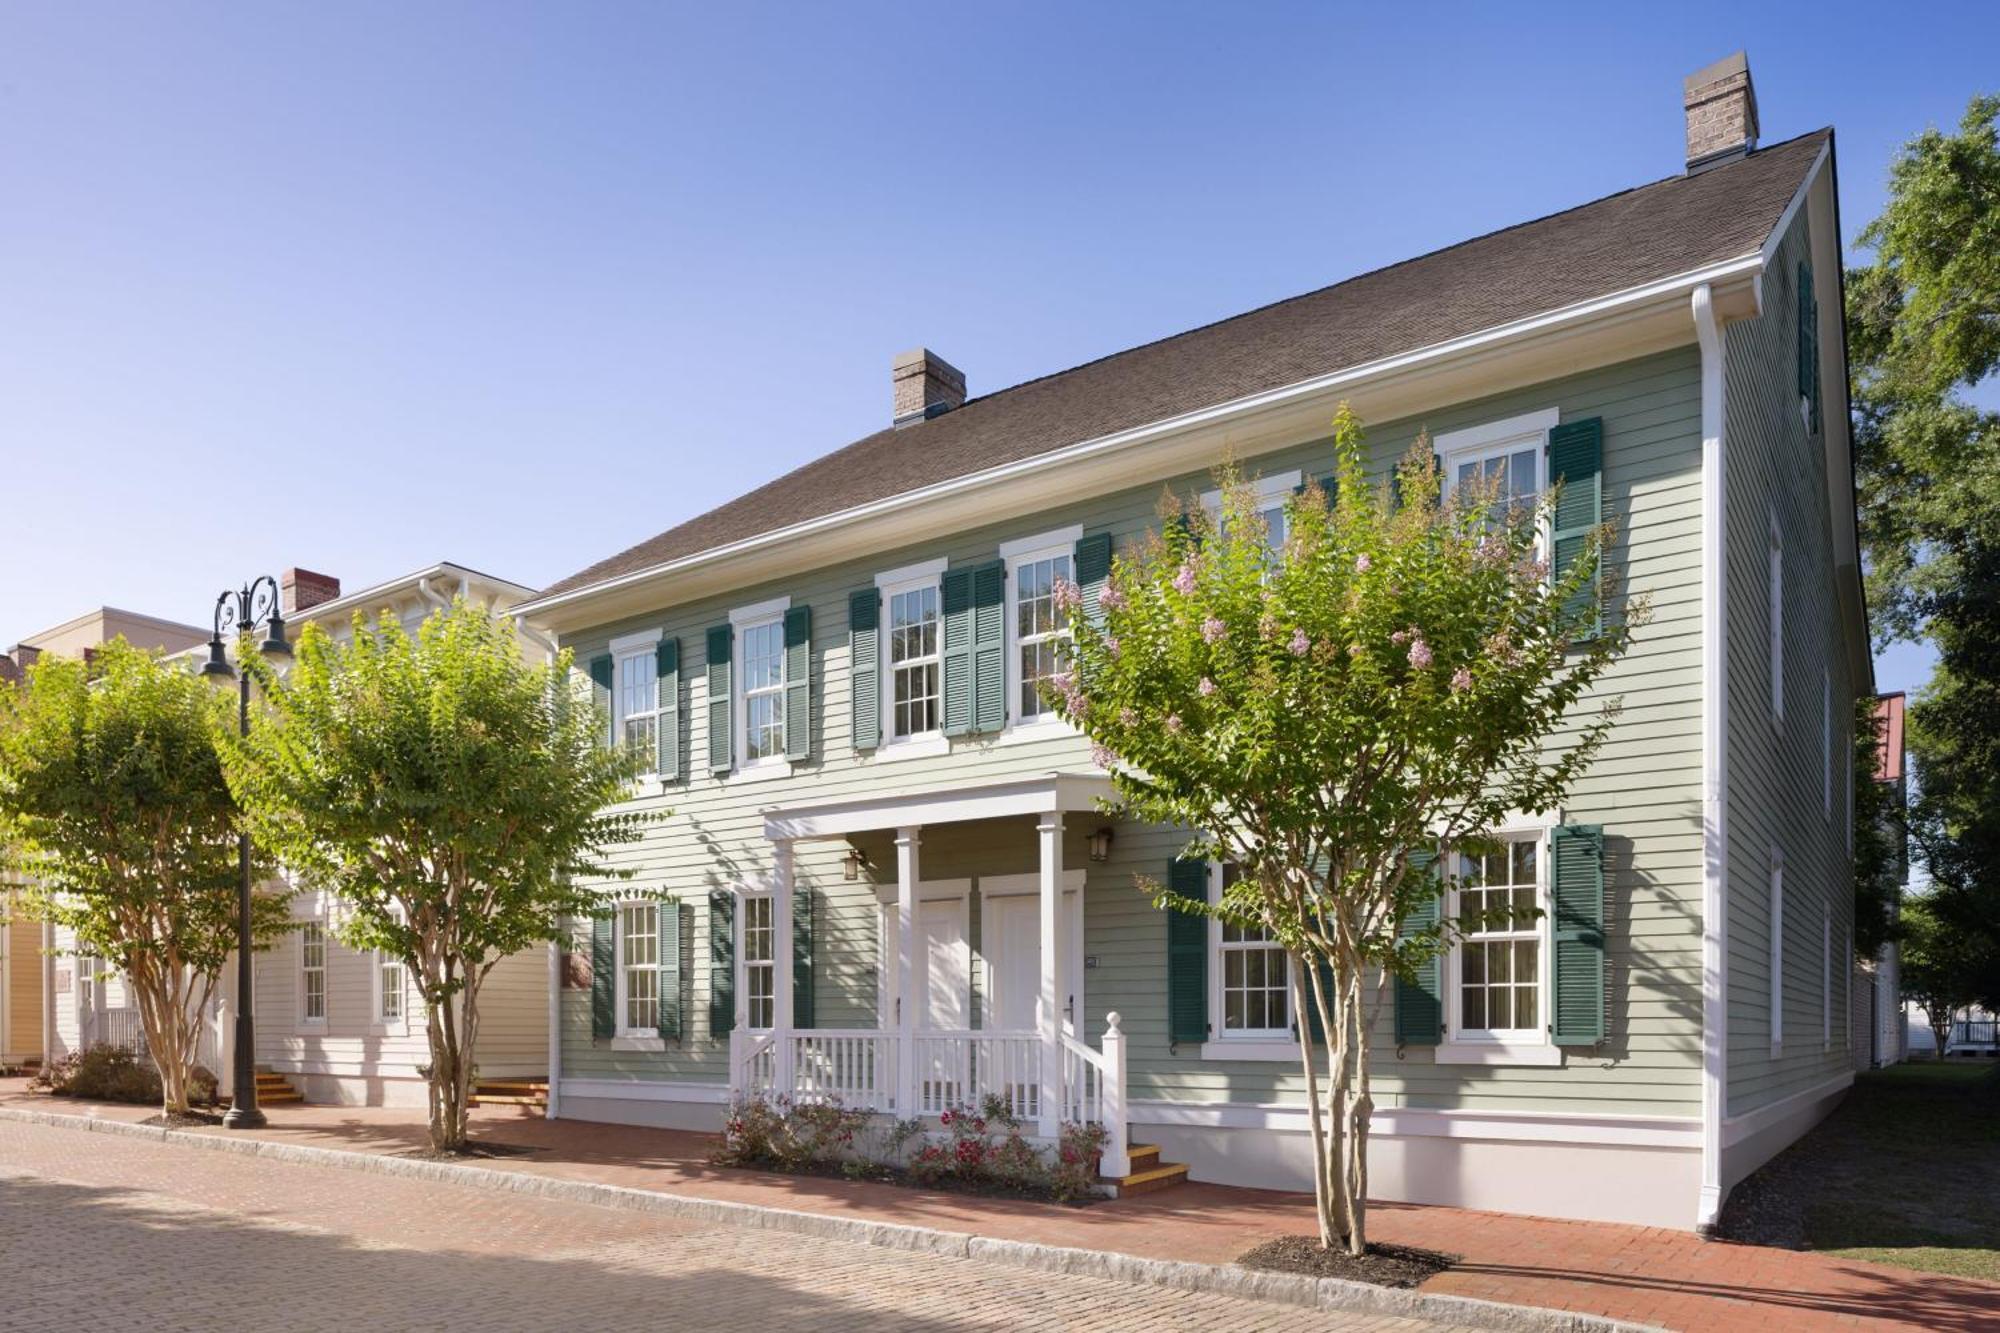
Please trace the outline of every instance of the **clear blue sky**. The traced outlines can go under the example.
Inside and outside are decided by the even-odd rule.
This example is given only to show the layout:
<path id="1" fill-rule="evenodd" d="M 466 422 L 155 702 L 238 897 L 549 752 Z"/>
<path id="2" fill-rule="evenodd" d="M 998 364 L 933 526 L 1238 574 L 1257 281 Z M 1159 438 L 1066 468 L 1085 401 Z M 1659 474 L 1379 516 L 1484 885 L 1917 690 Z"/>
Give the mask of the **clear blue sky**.
<path id="1" fill-rule="evenodd" d="M 887 422 L 891 355 L 922 342 L 950 357 L 982 393 L 1679 170 L 1682 75 L 1741 46 L 1750 51 L 1767 141 L 1835 123 L 1849 233 L 1875 213 L 1889 152 L 1928 122 L 1953 123 L 1971 92 L 2000 82 L 2000 9 L 1970 3 L 1916 22 L 1871 5 L 1581 7 L 992 5 L 34 4 L 11 0 L 0 22 L 0 644 L 100 603 L 199 621 L 222 584 L 296 563 L 362 585 L 446 558 L 539 586 Z M 1884 687 L 1918 684 L 1922 661 L 1905 652 L 1884 666 Z"/>

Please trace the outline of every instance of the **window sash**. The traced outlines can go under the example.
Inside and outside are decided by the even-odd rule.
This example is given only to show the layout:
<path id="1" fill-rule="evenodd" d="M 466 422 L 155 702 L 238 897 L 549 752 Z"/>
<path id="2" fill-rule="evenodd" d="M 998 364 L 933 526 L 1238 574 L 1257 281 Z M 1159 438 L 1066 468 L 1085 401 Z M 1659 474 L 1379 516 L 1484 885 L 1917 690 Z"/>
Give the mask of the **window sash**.
<path id="1" fill-rule="evenodd" d="M 742 960 L 744 993 L 746 998 L 746 1027 L 753 1030 L 768 1030 L 775 1025 L 775 944 L 773 899 L 767 894 L 746 896 L 743 900 L 740 956 Z"/>
<path id="2" fill-rule="evenodd" d="M 1072 556 L 1068 551 L 1024 557 L 1013 568 L 1010 625 L 1015 638 L 1014 659 L 1016 671 L 1017 718 L 1028 721 L 1054 712 L 1042 699 L 1036 686 L 1061 668 L 1061 646 L 1069 640 L 1067 613 L 1055 604 L 1054 587 L 1057 580 L 1073 581 Z"/>
<path id="3" fill-rule="evenodd" d="M 939 584 L 934 583 L 888 591 L 888 616 L 883 636 L 886 665 L 883 678 L 886 692 L 885 711 L 891 741 L 937 733 L 941 725 L 941 604 Z"/>
<path id="4" fill-rule="evenodd" d="M 657 1032 L 659 1019 L 659 907 L 655 902 L 621 904 L 618 935 L 620 992 L 618 998 L 619 1029 L 621 1034 Z"/>
<path id="5" fill-rule="evenodd" d="M 660 710 L 658 692 L 658 668 L 655 648 L 649 647 L 644 650 L 619 656 L 616 663 L 615 696 L 617 716 L 615 734 L 626 747 L 640 749 L 649 756 L 648 771 L 657 766 L 657 747 Z"/>
<path id="6" fill-rule="evenodd" d="M 324 1022 L 326 1017 L 326 941 L 323 927 L 317 922 L 308 922 L 300 931 L 301 984 L 301 1019 L 313 1023 Z"/>
<path id="7" fill-rule="evenodd" d="M 400 1022 L 406 1019 L 406 970 L 403 961 L 378 950 L 377 963 L 379 998 L 379 1019 L 384 1022 Z"/>
<path id="8" fill-rule="evenodd" d="M 1290 957 L 1263 926 L 1245 926 L 1212 919 L 1210 930 L 1212 981 L 1210 1002 L 1212 1027 L 1218 1041 L 1289 1039 L 1292 1034 Z M 1238 866 L 1225 863 L 1210 870 L 1210 901 L 1219 901 L 1221 891 L 1237 879 Z"/>
<path id="9" fill-rule="evenodd" d="M 740 628 L 738 651 L 742 706 L 742 763 L 753 764 L 785 757 L 787 747 L 785 706 L 786 668 L 782 617 Z"/>
<path id="10" fill-rule="evenodd" d="M 1464 852 L 1455 853 L 1456 886 L 1450 892 L 1450 911 L 1458 920 L 1477 915 L 1488 918 L 1467 926 L 1451 951 L 1451 980 L 1446 1022 L 1457 1037 L 1473 1041 L 1544 1044 L 1549 1014 L 1545 935 L 1549 866 L 1542 832 L 1496 835 L 1496 849 L 1474 856 Z M 1542 910 L 1542 918 L 1516 915 L 1528 907 Z M 1507 911 L 1508 920 L 1493 915 Z"/>

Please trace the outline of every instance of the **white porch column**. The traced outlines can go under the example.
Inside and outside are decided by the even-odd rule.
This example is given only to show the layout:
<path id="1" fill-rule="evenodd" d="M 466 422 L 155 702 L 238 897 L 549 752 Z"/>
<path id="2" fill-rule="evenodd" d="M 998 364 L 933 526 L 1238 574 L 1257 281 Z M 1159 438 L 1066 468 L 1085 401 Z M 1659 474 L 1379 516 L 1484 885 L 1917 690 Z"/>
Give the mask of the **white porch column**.
<path id="1" fill-rule="evenodd" d="M 794 1094 L 793 1043 L 791 1037 L 795 1011 L 793 992 L 793 937 L 794 843 L 788 839 L 779 839 L 772 842 L 773 872 L 772 897 L 773 1014 L 772 1018 L 774 1077 L 777 1092 L 782 1095 Z"/>
<path id="2" fill-rule="evenodd" d="M 1044 814 L 1039 821 L 1040 999 L 1042 1022 L 1041 1094 L 1037 1133 L 1052 1140 L 1059 1132 L 1062 1108 L 1062 1024 L 1066 970 L 1061 953 L 1063 940 L 1059 925 L 1062 903 L 1062 819 L 1060 814 Z"/>
<path id="3" fill-rule="evenodd" d="M 915 1009 L 914 987 L 920 828 L 911 826 L 899 828 L 896 837 L 898 882 L 897 919 L 897 980 L 895 1010 L 892 1022 L 898 1035 L 896 1046 L 896 1115 L 905 1118 L 916 1115 L 916 1076 L 914 1052 Z"/>

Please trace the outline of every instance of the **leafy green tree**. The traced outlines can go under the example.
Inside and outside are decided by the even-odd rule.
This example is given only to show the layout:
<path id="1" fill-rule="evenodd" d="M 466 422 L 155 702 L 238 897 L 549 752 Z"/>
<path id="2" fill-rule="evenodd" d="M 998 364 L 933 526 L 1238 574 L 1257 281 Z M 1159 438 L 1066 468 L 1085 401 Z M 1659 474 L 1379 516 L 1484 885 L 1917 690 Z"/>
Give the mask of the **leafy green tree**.
<path id="1" fill-rule="evenodd" d="M 1871 961 L 1898 933 L 1898 907 L 1907 871 L 1908 826 L 1905 783 L 1878 778 L 1884 738 L 1872 698 L 1857 699 L 1852 733 L 1853 829 L 1853 868 L 1855 891 L 1852 944 L 1857 958 Z"/>
<path id="2" fill-rule="evenodd" d="M 22 903 L 30 914 L 75 932 L 77 954 L 100 959 L 123 975 L 140 1009 L 149 1054 L 160 1073 L 166 1112 L 186 1112 L 203 1014 L 237 942 L 239 814 L 222 774 L 216 742 L 232 723 L 227 703 L 194 674 L 120 640 L 99 648 L 89 662 L 46 656 L 30 668 L 23 686 L 0 692 L 0 811 L 27 880 Z M 253 899 L 253 938 L 266 945 L 287 927 L 284 895 L 266 892 Z"/>
<path id="3" fill-rule="evenodd" d="M 1440 475 L 1423 440 L 1400 465 L 1398 487 L 1371 487 L 1364 477 L 1361 427 L 1344 407 L 1336 422 L 1337 471 L 1330 496 L 1315 486 L 1286 507 L 1286 538 L 1274 547 L 1248 488 L 1226 467 L 1222 521 L 1172 504 L 1162 533 L 1120 556 L 1091 602 L 1073 585 L 1060 593 L 1075 614 L 1073 664 L 1054 679 L 1049 697 L 1091 738 L 1129 814 L 1191 831 L 1186 854 L 1236 864 L 1240 874 L 1213 905 L 1151 886 L 1157 905 L 1266 929 L 1291 957 L 1292 1013 L 1316 1015 L 1327 1038 L 1317 1057 L 1309 1023 L 1297 1025 L 1315 1154 L 1320 1240 L 1365 1251 L 1370 1031 L 1389 979 L 1437 956 L 1465 923 L 1448 921 L 1398 937 L 1405 916 L 1440 893 L 1441 875 L 1428 850 L 1442 843 L 1474 846 L 1510 812 L 1554 809 L 1597 754 L 1616 709 L 1590 692 L 1629 641 L 1625 617 L 1600 618 L 1595 582 L 1605 532 L 1594 530 L 1552 578 L 1539 544 L 1558 497 L 1510 508 L 1492 490 L 1439 503 Z"/>
<path id="4" fill-rule="evenodd" d="M 536 943 L 559 939 L 564 918 L 599 911 L 598 899 L 579 882 L 627 875 L 603 862 L 606 849 L 638 839 L 645 816 L 610 809 L 626 799 L 639 758 L 604 744 L 609 722 L 571 693 L 569 653 L 544 667 L 524 661 L 513 622 L 462 600 L 429 616 L 413 639 L 386 613 L 373 629 L 357 616 L 351 642 L 340 643 L 313 624 L 299 638 L 296 664 L 283 680 L 255 661 L 271 704 L 246 741 L 224 746 L 225 770 L 257 833 L 304 882 L 329 887 L 341 905 L 333 930 L 349 948 L 382 951 L 403 961 L 426 1007 L 429 1052 L 429 1133 L 434 1150 L 459 1152 L 465 1146 L 467 1102 L 474 1085 L 480 987 L 498 961 Z"/>
<path id="5" fill-rule="evenodd" d="M 1846 273 L 1847 313 L 1861 529 L 1869 564 L 1870 598 L 1878 634 L 1888 637 L 1918 636 L 1932 615 L 1932 597 L 1966 582 L 1959 549 L 1966 534 L 1978 534 L 1982 546 L 2000 545 L 2000 415 L 1978 409 L 1962 395 L 2000 369 L 2000 95 L 1973 98 L 1955 134 L 1930 128 L 1905 145 L 1891 166 L 1888 204 L 1859 237 L 1873 260 Z"/>
<path id="6" fill-rule="evenodd" d="M 1982 971 L 1989 966 L 1977 924 L 1964 919 L 1961 903 L 1933 893 L 1912 896 L 1903 904 L 1900 971 L 1902 996 L 1924 1008 L 1940 1060 L 1944 1055 L 1954 1014 L 1981 999 Z"/>

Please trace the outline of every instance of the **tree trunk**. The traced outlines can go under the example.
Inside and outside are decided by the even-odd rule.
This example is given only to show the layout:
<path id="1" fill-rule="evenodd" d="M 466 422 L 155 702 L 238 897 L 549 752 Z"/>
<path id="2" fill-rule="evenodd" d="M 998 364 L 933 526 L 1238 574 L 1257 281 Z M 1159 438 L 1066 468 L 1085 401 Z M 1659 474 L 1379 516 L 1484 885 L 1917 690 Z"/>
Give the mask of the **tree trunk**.
<path id="1" fill-rule="evenodd" d="M 162 1102 L 164 1115 L 185 1114 L 189 1109 L 187 1089 L 189 1056 L 184 1038 L 185 1025 L 181 1020 L 179 987 L 173 983 L 165 969 L 150 964 L 136 964 L 126 969 L 126 983 L 138 1001 L 148 1053 L 162 1084 Z"/>
<path id="2" fill-rule="evenodd" d="M 438 1004 L 427 1004 L 429 1019 L 430 1076 L 428 1081 L 429 1129 L 432 1148 L 440 1152 L 463 1152 L 467 1139 L 467 1117 L 475 1073 L 474 1058 L 477 1030 L 477 978 L 469 978 L 464 988 Z"/>

